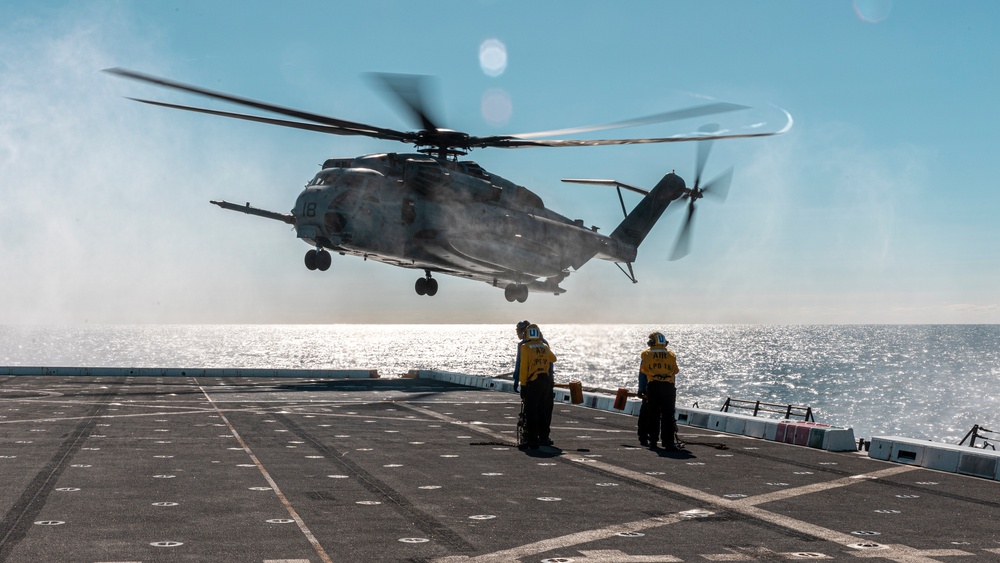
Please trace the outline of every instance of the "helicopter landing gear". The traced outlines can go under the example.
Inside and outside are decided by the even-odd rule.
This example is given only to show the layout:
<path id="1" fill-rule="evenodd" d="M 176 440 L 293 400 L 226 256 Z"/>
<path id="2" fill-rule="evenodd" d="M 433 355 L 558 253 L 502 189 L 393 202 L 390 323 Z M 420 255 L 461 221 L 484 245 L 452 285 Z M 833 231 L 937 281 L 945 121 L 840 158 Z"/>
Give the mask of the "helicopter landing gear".
<path id="1" fill-rule="evenodd" d="M 317 270 L 324 271 L 328 270 L 332 263 L 332 257 L 325 249 L 314 249 L 308 251 L 305 255 L 304 260 L 305 266 L 310 270 Z"/>
<path id="2" fill-rule="evenodd" d="M 437 292 L 438 286 L 437 280 L 430 277 L 430 273 L 428 271 L 426 277 L 418 278 L 415 284 L 415 290 L 418 295 L 434 296 Z"/>
<path id="3" fill-rule="evenodd" d="M 509 302 L 517 301 L 520 303 L 524 303 L 528 296 L 528 287 L 525 285 L 511 283 L 505 287 L 504 292 L 505 299 Z"/>

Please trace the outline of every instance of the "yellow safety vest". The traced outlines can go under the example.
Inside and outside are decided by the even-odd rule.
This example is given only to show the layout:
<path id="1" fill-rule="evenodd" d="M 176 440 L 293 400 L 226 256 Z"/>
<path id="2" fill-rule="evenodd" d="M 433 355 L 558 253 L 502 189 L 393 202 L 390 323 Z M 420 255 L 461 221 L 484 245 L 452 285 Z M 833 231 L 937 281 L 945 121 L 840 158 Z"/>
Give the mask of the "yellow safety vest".
<path id="1" fill-rule="evenodd" d="M 533 380 L 540 375 L 548 375 L 552 363 L 556 362 L 556 357 L 545 343 L 540 341 L 530 341 L 521 344 L 519 348 L 520 360 L 519 382 L 521 386 Z"/>
<path id="2" fill-rule="evenodd" d="M 674 353 L 664 347 L 654 346 L 642 352 L 641 357 L 641 364 L 640 371 L 645 374 L 649 382 L 658 381 L 674 383 L 674 377 L 679 371 L 676 361 L 676 357 Z"/>

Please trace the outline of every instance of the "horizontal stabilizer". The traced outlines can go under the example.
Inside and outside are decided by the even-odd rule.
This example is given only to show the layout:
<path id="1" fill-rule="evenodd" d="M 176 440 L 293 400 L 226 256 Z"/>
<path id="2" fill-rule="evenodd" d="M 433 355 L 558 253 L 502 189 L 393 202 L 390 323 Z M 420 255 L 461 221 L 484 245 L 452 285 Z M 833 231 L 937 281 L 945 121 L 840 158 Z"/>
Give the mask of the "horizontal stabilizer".
<path id="1" fill-rule="evenodd" d="M 618 187 L 644 195 L 648 195 L 649 191 L 645 189 L 634 186 L 613 180 L 603 179 L 585 179 L 563 178 L 561 182 L 596 185 L 605 185 Z"/>
<path id="2" fill-rule="evenodd" d="M 283 222 L 295 226 L 296 222 L 294 215 L 280 213 L 261 209 L 250 206 L 249 202 L 244 205 L 241 205 L 225 201 L 215 201 L 213 200 L 209 202 L 224 209 L 242 212 L 248 214 L 262 217 Z"/>

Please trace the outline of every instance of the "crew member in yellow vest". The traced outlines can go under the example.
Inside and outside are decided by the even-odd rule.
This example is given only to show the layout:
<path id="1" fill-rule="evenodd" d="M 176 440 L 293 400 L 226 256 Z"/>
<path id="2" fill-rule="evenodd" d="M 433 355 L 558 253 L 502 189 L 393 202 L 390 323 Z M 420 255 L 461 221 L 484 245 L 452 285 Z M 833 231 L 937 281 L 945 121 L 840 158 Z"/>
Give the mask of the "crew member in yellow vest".
<path id="1" fill-rule="evenodd" d="M 534 449 L 542 445 L 553 445 L 550 435 L 551 414 L 553 406 L 553 364 L 557 360 L 543 337 L 537 325 L 529 324 L 524 331 L 525 336 L 519 345 L 517 353 L 514 372 L 517 376 L 525 414 L 524 443 L 518 446 Z"/>
<path id="2" fill-rule="evenodd" d="M 675 429 L 675 408 L 676 396 L 675 377 L 678 371 L 675 354 L 667 348 L 668 342 L 662 333 L 654 332 L 648 338 L 648 349 L 642 352 L 639 378 L 638 395 L 645 397 L 646 416 L 640 418 L 640 423 L 645 423 L 645 429 L 640 428 L 640 438 L 645 437 L 649 442 L 650 447 L 656 447 L 657 440 L 661 437 L 663 448 L 669 451 L 677 450 L 674 439 Z"/>

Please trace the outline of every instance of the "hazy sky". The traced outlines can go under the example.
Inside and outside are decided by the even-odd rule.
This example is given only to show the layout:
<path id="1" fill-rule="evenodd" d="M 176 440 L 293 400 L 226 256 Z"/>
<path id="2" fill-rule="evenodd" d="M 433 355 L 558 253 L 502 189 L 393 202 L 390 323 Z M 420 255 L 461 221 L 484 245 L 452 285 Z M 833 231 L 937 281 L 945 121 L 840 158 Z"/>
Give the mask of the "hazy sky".
<path id="1" fill-rule="evenodd" d="M 0 2 L 0 323 L 430 322 L 640 322 L 667 323 L 999 323 L 1000 316 L 1000 187 L 995 136 L 1000 129 L 1000 3 L 880 0 L 645 2 L 564 1 L 316 2 Z M 525 132 L 613 121 L 694 105 L 706 97 L 754 106 L 761 116 L 785 107 L 796 123 L 786 136 L 716 143 L 706 174 L 709 178 L 734 164 L 736 174 L 727 202 L 700 201 L 691 256 L 667 262 L 684 214 L 670 211 L 639 250 L 635 286 L 610 262 L 592 261 L 563 282 L 564 296 L 532 294 L 526 304 L 507 303 L 498 288 L 439 275 L 440 290 L 433 299 L 413 293 L 417 272 L 336 255 L 329 272 L 306 271 L 301 259 L 307 248 L 286 225 L 217 209 L 208 199 L 225 199 L 285 212 L 325 158 L 413 149 L 386 141 L 324 135 L 146 106 L 123 98 L 131 95 L 202 106 L 206 101 L 109 76 L 100 70 L 116 65 L 288 106 L 397 129 L 412 127 L 363 75 L 375 71 L 434 75 L 443 125 L 478 135 Z M 473 151 L 469 159 L 540 194 L 550 208 L 610 232 L 622 217 L 613 188 L 562 184 L 562 177 L 604 177 L 650 188 L 669 169 L 690 180 L 696 146 L 691 143 L 643 146 Z M 621 136 L 667 136 L 697 129 L 701 122 L 680 122 L 626 130 Z"/>

